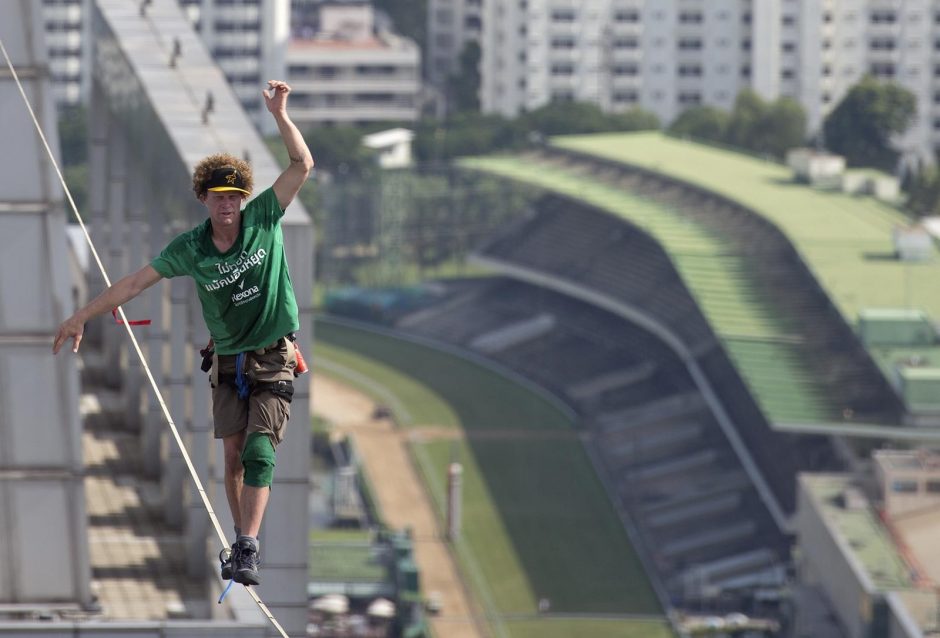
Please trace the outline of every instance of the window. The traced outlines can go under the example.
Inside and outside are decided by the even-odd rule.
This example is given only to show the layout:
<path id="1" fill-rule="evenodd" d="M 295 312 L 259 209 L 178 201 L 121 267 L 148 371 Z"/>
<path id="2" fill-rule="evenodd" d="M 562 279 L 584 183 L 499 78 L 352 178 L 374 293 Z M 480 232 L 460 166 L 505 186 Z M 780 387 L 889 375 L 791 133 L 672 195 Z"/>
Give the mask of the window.
<path id="1" fill-rule="evenodd" d="M 637 38 L 631 37 L 619 37 L 613 40 L 613 47 L 616 49 L 636 49 L 638 46 L 638 42 Z"/>
<path id="2" fill-rule="evenodd" d="M 928 480 L 926 483 L 926 491 L 931 494 L 940 494 L 940 481 L 934 480 Z"/>
<path id="3" fill-rule="evenodd" d="M 794 78 L 796 74 L 794 70 L 792 69 L 783 69 L 781 73 L 781 77 L 784 79 L 792 79 Z"/>
<path id="4" fill-rule="evenodd" d="M 638 68 L 636 64 L 617 64 L 612 67 L 611 71 L 613 75 L 618 76 L 636 76 L 638 73 Z"/>
<path id="5" fill-rule="evenodd" d="M 876 10 L 871 12 L 870 17 L 871 22 L 875 24 L 893 24 L 897 22 L 897 15 L 895 11 L 891 10 Z"/>
<path id="6" fill-rule="evenodd" d="M 574 68 L 573 64 L 561 63 L 554 63 L 551 68 L 551 74 L 557 76 L 569 76 L 574 74 Z"/>
<path id="7" fill-rule="evenodd" d="M 874 50 L 893 51 L 896 47 L 896 41 L 892 38 L 873 38 L 870 42 L 870 48 Z"/>
<path id="8" fill-rule="evenodd" d="M 702 68 L 698 65 L 680 65 L 677 70 L 680 77 L 701 77 L 702 73 Z"/>
<path id="9" fill-rule="evenodd" d="M 896 493 L 916 493 L 918 490 L 917 482 L 912 480 L 905 480 L 897 479 L 892 484 L 892 491 Z"/>
<path id="10" fill-rule="evenodd" d="M 892 63 L 874 63 L 870 65 L 869 72 L 877 78 L 893 78 L 895 74 L 895 65 Z"/>
<path id="11" fill-rule="evenodd" d="M 614 18 L 615 22 L 631 23 L 635 23 L 639 22 L 640 16 L 638 11 L 634 10 L 617 10 L 614 14 Z"/>
<path id="12" fill-rule="evenodd" d="M 681 50 L 700 50 L 702 47 L 702 40 L 698 38 L 680 38 L 678 44 L 678 48 Z"/>
<path id="13" fill-rule="evenodd" d="M 793 42 L 784 42 L 782 45 L 782 51 L 791 53 L 796 50 L 796 44 Z"/>
<path id="14" fill-rule="evenodd" d="M 741 41 L 741 50 L 746 51 L 750 51 L 752 46 L 752 43 L 750 39 L 746 39 Z"/>
<path id="15" fill-rule="evenodd" d="M 692 106 L 701 104 L 701 93 L 680 93 L 678 97 L 679 103 L 685 106 Z"/>
<path id="16" fill-rule="evenodd" d="M 557 36 L 551 39 L 551 47 L 557 49 L 571 49 L 575 48 L 576 44 L 575 38 L 570 36 Z"/>
<path id="17" fill-rule="evenodd" d="M 782 17 L 782 24 L 785 26 L 794 26 L 796 23 L 796 17 L 792 15 L 786 15 Z"/>
<path id="18" fill-rule="evenodd" d="M 740 74 L 742 78 L 750 78 L 751 74 L 751 67 L 748 65 L 744 65 L 746 66 L 742 66 L 740 70 Z"/>
<path id="19" fill-rule="evenodd" d="M 576 14 L 574 9 L 556 9 L 552 11 L 551 17 L 554 22 L 565 22 L 567 23 L 574 22 L 576 18 Z"/>
<path id="20" fill-rule="evenodd" d="M 703 16 L 701 12 L 685 11 L 679 14 L 679 23 L 684 24 L 699 24 L 703 22 Z"/>
<path id="21" fill-rule="evenodd" d="M 614 93 L 613 98 L 615 102 L 624 103 L 635 103 L 638 98 L 636 91 L 618 91 Z"/>

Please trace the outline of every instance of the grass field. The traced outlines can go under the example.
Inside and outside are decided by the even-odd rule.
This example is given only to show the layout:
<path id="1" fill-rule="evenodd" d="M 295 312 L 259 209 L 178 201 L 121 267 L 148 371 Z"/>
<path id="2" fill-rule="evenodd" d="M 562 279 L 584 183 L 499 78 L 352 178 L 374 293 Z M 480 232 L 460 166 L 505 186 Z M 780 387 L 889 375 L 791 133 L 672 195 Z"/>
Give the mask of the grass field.
<path id="1" fill-rule="evenodd" d="M 452 355 L 391 337 L 320 321 L 316 327 L 315 359 L 322 365 L 341 357 L 344 368 L 356 373 L 345 378 L 370 393 L 385 396 L 404 390 L 398 398 L 416 425 L 441 425 L 432 418 L 442 414 L 454 420 L 443 424 L 463 429 L 465 435 L 413 444 L 415 458 L 442 517 L 445 467 L 456 458 L 464 464 L 464 502 L 462 539 L 454 544 L 461 570 L 489 614 L 498 636 L 556 638 L 671 635 L 661 609 L 632 546 L 567 417 L 542 396 L 492 371 Z M 561 618 L 537 614 L 539 598 L 551 600 L 551 612 L 585 614 L 585 618 Z M 492 436 L 495 430 L 506 432 L 506 437 Z M 328 366 L 318 369 L 333 374 Z M 489 436 L 474 436 L 484 430 Z"/>

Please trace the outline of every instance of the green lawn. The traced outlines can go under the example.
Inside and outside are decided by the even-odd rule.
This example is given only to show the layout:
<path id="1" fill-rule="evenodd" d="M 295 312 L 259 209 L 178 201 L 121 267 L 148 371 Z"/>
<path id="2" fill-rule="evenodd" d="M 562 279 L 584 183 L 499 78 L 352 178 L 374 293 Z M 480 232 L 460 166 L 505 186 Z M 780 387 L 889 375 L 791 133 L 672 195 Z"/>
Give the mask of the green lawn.
<path id="1" fill-rule="evenodd" d="M 666 622 L 605 619 L 596 620 L 561 618 L 548 618 L 535 620 L 511 621 L 506 625 L 514 638 L 670 638 L 674 635 Z"/>
<path id="2" fill-rule="evenodd" d="M 374 379 L 386 379 L 382 382 L 403 404 L 410 416 L 403 425 L 432 425 L 459 426 L 468 430 L 476 428 L 514 428 L 557 429 L 570 427 L 568 418 L 550 401 L 483 367 L 451 354 L 428 347 L 326 321 L 318 321 L 315 330 L 316 352 Z"/>
<path id="3" fill-rule="evenodd" d="M 469 438 L 412 444 L 416 460 L 442 517 L 446 466 L 457 458 L 464 466 L 464 501 L 462 538 L 454 545 L 462 572 L 487 611 L 497 636 L 561 638 L 588 636 L 670 636 L 662 611 L 636 555 L 577 437 L 551 435 L 572 427 L 566 416 L 541 396 L 491 370 L 428 347 L 350 327 L 318 321 L 316 357 L 331 360 L 339 355 L 353 373 L 351 383 L 358 385 L 364 378 L 378 394 L 394 393 L 394 388 L 404 388 L 399 405 L 413 415 L 448 414 L 457 419 L 451 425 L 464 428 Z M 549 598 L 553 611 L 586 614 L 586 619 L 551 619 L 535 616 L 539 598 Z M 474 429 L 500 429 L 517 433 L 506 438 L 474 437 Z M 650 616 L 653 620 L 600 620 L 598 614 Z M 420 403 L 430 396 L 433 410 L 426 412 Z M 329 366 L 317 370 L 333 375 Z M 520 615 L 534 620 L 512 619 Z"/>

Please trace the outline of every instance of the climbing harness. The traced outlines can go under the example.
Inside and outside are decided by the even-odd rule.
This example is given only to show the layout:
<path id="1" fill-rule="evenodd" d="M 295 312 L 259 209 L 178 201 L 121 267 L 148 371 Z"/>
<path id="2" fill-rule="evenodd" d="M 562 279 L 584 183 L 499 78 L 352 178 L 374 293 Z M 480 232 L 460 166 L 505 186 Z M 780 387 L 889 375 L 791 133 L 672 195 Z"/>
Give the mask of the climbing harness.
<path id="1" fill-rule="evenodd" d="M 170 412 L 132 329 L 133 322 L 128 321 L 122 306 L 114 310 L 115 321 L 120 314 L 120 323 L 124 325 L 133 346 L 139 358 L 175 441 L 192 478 L 195 487 L 201 499 L 218 537 L 223 545 L 227 544 L 225 535 Z M 51 163 L 58 177 L 69 204 L 80 226 L 93 257 L 106 285 L 111 287 L 111 281 L 97 251 L 40 124 L 31 105 L 14 66 L 0 37 L 0 49 L 16 85 L 19 91 Z M 245 589 L 282 638 L 290 637 L 252 587 L 246 585 Z M 231 585 L 231 581 L 219 601 L 221 602 Z"/>

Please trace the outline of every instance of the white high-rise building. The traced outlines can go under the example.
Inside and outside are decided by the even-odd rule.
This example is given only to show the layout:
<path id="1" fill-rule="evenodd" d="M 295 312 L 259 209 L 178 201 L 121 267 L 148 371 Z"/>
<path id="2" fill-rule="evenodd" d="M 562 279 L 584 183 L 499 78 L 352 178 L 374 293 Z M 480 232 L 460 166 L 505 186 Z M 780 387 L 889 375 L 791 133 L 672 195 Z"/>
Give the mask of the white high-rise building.
<path id="1" fill-rule="evenodd" d="M 479 40 L 482 49 L 480 97 L 483 111 L 511 116 L 556 100 L 582 100 L 596 103 L 609 112 L 638 106 L 653 112 L 666 124 L 691 105 L 705 104 L 728 109 L 741 89 L 752 88 L 768 100 L 787 95 L 798 100 L 807 111 L 810 130 L 815 130 L 850 87 L 867 74 L 899 83 L 917 96 L 918 120 L 900 143 L 905 149 L 926 152 L 940 143 L 940 96 L 940 17 L 940 7 L 928 0 L 547 0 L 439 0 L 437 0 L 429 0 L 429 78 L 438 83 L 457 67 L 457 59 L 466 41 Z"/>
<path id="2" fill-rule="evenodd" d="M 86 7 L 92 0 L 43 0 L 42 13 L 46 42 L 47 57 L 54 98 L 57 103 L 75 104 L 87 100 L 87 93 L 90 82 L 88 74 L 90 67 L 87 48 L 83 48 L 82 43 L 88 39 L 84 34 L 88 26 L 82 17 L 91 14 Z"/>
<path id="3" fill-rule="evenodd" d="M 290 44 L 287 55 L 287 78 L 293 89 L 291 100 L 293 119 L 300 125 L 362 124 L 367 122 L 412 121 L 418 119 L 421 92 L 420 51 L 414 42 L 377 26 L 375 13 L 371 3 L 364 0 L 330 1 L 315 4 L 309 16 L 309 22 L 295 24 L 295 35 Z"/>
<path id="4" fill-rule="evenodd" d="M 285 77 L 286 53 L 289 38 L 290 0 L 177 0 L 185 15 L 200 34 L 210 52 L 223 71 L 250 117 L 267 132 L 273 132 L 271 119 L 264 116 L 261 90 L 268 79 Z M 57 101 L 64 104 L 86 101 L 89 83 L 87 49 L 83 44 L 87 39 L 88 27 L 85 17 L 91 15 L 89 7 L 92 0 L 42 0 L 50 68 Z M 171 0 L 128 0 L 129 4 L 136 3 L 145 14 L 151 4 Z M 181 54 L 180 63 L 185 65 L 185 51 Z"/>
<path id="5" fill-rule="evenodd" d="M 432 83 L 443 86 L 450 75 L 458 71 L 460 53 L 467 42 L 479 42 L 481 34 L 483 0 L 428 0 L 429 34 L 425 59 L 427 66 L 427 77 Z"/>

